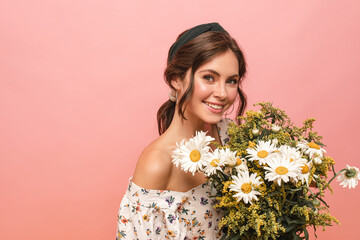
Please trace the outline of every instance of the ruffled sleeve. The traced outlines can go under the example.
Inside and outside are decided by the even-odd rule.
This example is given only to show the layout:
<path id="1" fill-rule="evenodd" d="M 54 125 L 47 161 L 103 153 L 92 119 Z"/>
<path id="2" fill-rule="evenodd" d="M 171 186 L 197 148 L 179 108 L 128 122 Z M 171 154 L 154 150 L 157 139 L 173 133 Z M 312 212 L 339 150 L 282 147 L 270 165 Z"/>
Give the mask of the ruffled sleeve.
<path id="1" fill-rule="evenodd" d="M 129 182 L 129 186 L 119 208 L 118 216 L 116 240 L 121 239 L 145 239 L 158 240 L 167 239 L 184 239 L 186 236 L 186 223 L 180 218 L 178 209 L 181 209 L 181 205 L 186 201 L 186 196 L 176 195 L 171 194 L 171 192 L 166 190 L 149 190 L 140 187 L 132 183 L 130 178 Z"/>

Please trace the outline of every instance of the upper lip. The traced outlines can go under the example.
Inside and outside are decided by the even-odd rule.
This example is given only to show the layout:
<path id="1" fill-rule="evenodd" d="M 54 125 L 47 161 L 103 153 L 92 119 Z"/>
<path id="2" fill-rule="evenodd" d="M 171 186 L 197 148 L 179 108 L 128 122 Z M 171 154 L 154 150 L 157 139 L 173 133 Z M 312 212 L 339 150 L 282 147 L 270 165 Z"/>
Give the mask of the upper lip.
<path id="1" fill-rule="evenodd" d="M 203 102 L 205 102 L 216 105 L 222 106 L 226 105 L 223 103 L 218 103 L 206 101 Z"/>

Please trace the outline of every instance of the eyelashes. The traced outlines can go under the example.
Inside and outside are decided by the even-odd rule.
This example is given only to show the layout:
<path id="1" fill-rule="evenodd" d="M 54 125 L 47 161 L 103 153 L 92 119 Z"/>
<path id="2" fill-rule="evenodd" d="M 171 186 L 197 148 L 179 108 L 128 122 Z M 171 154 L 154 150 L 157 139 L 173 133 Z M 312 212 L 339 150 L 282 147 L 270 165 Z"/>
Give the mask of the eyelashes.
<path id="1" fill-rule="evenodd" d="M 238 82 L 238 80 L 236 79 L 230 79 L 229 82 L 233 81 L 231 82 L 234 82 L 231 84 L 237 84 Z"/>
<path id="2" fill-rule="evenodd" d="M 214 80 L 213 76 L 209 75 L 204 75 L 203 77 L 206 81 L 210 81 L 211 78 L 213 82 Z"/>
<path id="3" fill-rule="evenodd" d="M 214 82 L 215 80 L 213 76 L 211 75 L 204 75 L 203 78 L 204 79 L 208 82 Z M 234 85 L 238 83 L 240 81 L 237 79 L 230 79 L 226 81 L 232 85 Z"/>

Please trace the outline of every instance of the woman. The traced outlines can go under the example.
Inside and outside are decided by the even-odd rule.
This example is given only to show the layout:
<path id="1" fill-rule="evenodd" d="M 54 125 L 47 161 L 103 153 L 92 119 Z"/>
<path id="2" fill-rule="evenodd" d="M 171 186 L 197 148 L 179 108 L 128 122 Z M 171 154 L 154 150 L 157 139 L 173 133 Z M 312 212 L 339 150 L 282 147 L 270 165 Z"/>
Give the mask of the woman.
<path id="1" fill-rule="evenodd" d="M 181 140 L 193 137 L 196 131 L 205 131 L 221 145 L 226 142 L 226 126 L 229 120 L 221 118 L 226 110 L 233 106 L 239 96 L 238 117 L 242 114 L 246 105 L 246 97 L 240 88 L 240 84 L 246 72 L 246 66 L 243 54 L 236 42 L 218 23 L 210 23 L 196 26 L 181 33 L 168 52 L 168 63 L 164 74 L 166 82 L 171 89 L 169 100 L 160 107 L 157 115 L 159 132 L 160 136 L 147 146 L 140 156 L 133 176 L 129 182 L 129 186 L 120 206 L 118 216 L 117 239 L 216 239 L 222 235 L 217 226 L 222 214 L 211 207 L 213 198 L 209 198 L 210 188 L 206 181 L 206 177 L 201 173 L 194 174 L 186 173 L 172 163 L 171 155 Z"/>

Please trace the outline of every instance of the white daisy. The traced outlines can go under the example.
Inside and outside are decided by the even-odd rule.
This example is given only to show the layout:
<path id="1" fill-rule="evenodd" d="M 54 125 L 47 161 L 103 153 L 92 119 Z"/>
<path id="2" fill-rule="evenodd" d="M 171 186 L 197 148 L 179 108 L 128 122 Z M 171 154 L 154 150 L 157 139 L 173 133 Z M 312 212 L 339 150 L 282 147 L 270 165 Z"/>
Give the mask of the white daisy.
<path id="1" fill-rule="evenodd" d="M 298 177 L 300 181 L 301 181 L 303 185 L 305 181 L 306 183 L 306 185 L 309 186 L 309 181 L 308 183 L 309 179 L 310 171 L 313 165 L 312 162 L 306 162 L 301 165 L 301 171 L 299 173 Z"/>
<path id="2" fill-rule="evenodd" d="M 196 134 L 194 138 L 193 136 L 193 139 L 197 139 L 195 140 L 202 144 L 204 145 L 202 146 L 206 146 L 210 144 L 210 142 L 215 140 L 216 139 L 208 135 L 206 135 L 207 132 L 200 131 L 196 131 Z"/>
<path id="3" fill-rule="evenodd" d="M 231 148 L 224 148 L 222 152 L 221 153 L 223 157 L 225 164 L 225 169 L 222 171 L 226 174 L 231 174 L 233 168 L 237 166 L 237 161 L 238 163 L 236 151 L 234 152 L 229 149 Z"/>
<path id="4" fill-rule="evenodd" d="M 347 167 L 347 169 L 339 174 L 337 178 L 337 181 L 341 181 L 340 186 L 341 184 L 344 188 L 348 186 L 350 188 L 348 189 L 355 188 L 358 184 L 358 180 L 360 180 L 360 178 L 359 169 L 355 167 L 352 167 L 348 165 L 346 165 Z"/>
<path id="5" fill-rule="evenodd" d="M 216 148 L 214 152 L 210 153 L 210 156 L 209 161 L 205 167 L 204 169 L 205 175 L 209 176 L 215 174 L 217 170 L 222 170 L 222 166 L 226 165 L 225 164 L 225 160 L 223 152 L 225 150 Z"/>
<path id="6" fill-rule="evenodd" d="M 237 197 L 238 201 L 244 200 L 245 204 L 249 203 L 252 204 L 252 200 L 256 200 L 257 201 L 258 199 L 256 195 L 261 195 L 261 193 L 254 189 L 257 187 L 262 183 L 260 180 L 261 178 L 256 173 L 252 173 L 249 177 L 249 172 L 247 171 L 245 172 L 239 172 L 237 176 L 232 176 L 233 180 L 231 185 L 229 186 L 230 190 L 235 192 L 237 193 L 232 196 Z"/>
<path id="7" fill-rule="evenodd" d="M 282 145 L 279 149 L 281 153 L 284 158 L 289 158 L 291 162 L 294 161 L 301 159 L 302 155 L 301 152 L 297 151 L 297 149 L 289 146 L 287 145 Z"/>
<path id="8" fill-rule="evenodd" d="M 198 171 L 203 169 L 211 158 L 210 149 L 208 145 L 214 138 L 206 136 L 204 132 L 196 132 L 196 136 L 190 139 L 186 143 L 183 139 L 180 144 L 177 144 L 177 149 L 173 151 L 172 157 L 172 161 L 177 167 L 180 165 L 182 170 L 186 172 L 190 172 L 194 175 Z"/>
<path id="9" fill-rule="evenodd" d="M 235 152 L 230 150 L 230 148 L 221 149 L 224 150 L 221 153 L 224 158 L 225 164 L 231 167 L 235 167 L 237 165 L 238 159 L 237 161 L 236 150 Z"/>
<path id="10" fill-rule="evenodd" d="M 181 144 L 177 143 L 176 144 L 177 148 L 172 152 L 172 160 L 173 164 L 177 166 L 178 167 L 181 163 L 181 161 L 183 157 L 182 155 L 183 151 L 182 149 L 183 149 L 186 142 L 184 138 L 180 143 Z"/>
<path id="11" fill-rule="evenodd" d="M 265 142 L 263 141 L 259 141 L 257 145 L 253 148 L 250 148 L 246 149 L 246 150 L 249 155 L 249 159 L 247 160 L 251 161 L 258 160 L 260 165 L 263 165 L 267 163 L 267 161 L 271 159 L 273 155 L 272 153 L 277 150 L 277 149 L 273 143 L 272 144 L 270 139 L 269 141 Z"/>
<path id="12" fill-rule="evenodd" d="M 311 159 L 314 155 L 315 156 L 323 157 L 323 153 L 326 153 L 325 149 L 322 148 L 317 144 L 313 142 L 308 142 L 304 140 L 301 141 L 297 143 L 297 148 L 299 149 L 306 154 L 308 154 L 310 157 Z"/>
<path id="13" fill-rule="evenodd" d="M 247 160 L 243 158 L 237 157 L 237 163 L 235 167 L 235 169 L 238 171 L 236 172 L 244 171 L 242 172 L 248 171 L 247 162 Z"/>
<path id="14" fill-rule="evenodd" d="M 281 181 L 286 182 L 287 182 L 291 179 L 293 179 L 296 183 L 298 178 L 299 172 L 301 168 L 300 162 L 296 161 L 292 161 L 292 162 L 288 159 L 286 159 L 279 155 L 277 155 L 271 159 L 267 162 L 268 167 L 265 166 L 264 168 L 266 171 L 265 175 L 265 179 L 271 181 L 276 181 L 279 186 L 281 185 Z"/>

